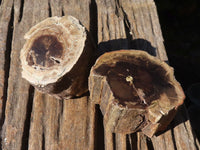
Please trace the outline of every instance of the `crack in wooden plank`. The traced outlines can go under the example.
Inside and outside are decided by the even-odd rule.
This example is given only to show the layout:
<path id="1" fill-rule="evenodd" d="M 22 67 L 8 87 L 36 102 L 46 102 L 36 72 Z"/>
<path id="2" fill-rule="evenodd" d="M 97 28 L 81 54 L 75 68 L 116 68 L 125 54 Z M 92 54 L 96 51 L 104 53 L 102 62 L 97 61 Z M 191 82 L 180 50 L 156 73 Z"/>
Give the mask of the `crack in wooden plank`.
<path id="1" fill-rule="evenodd" d="M 94 149 L 96 150 L 100 149 L 104 149 L 104 136 L 105 138 L 104 134 L 103 121 L 103 116 L 100 110 L 100 109 L 99 105 L 95 105 L 96 109 L 95 107 L 96 112 L 95 121 L 95 130 Z"/>
<path id="2" fill-rule="evenodd" d="M 146 141 L 148 149 L 149 150 L 154 150 L 153 144 L 151 140 L 151 138 L 150 140 L 147 136 Z M 175 148 L 175 150 L 176 150 L 176 149 Z"/>
<path id="3" fill-rule="evenodd" d="M 63 6 L 62 8 L 62 16 L 65 16 L 65 12 L 64 14 Z"/>
<path id="4" fill-rule="evenodd" d="M 172 141 L 174 145 L 174 149 L 177 150 L 176 142 L 174 133 L 174 129 L 171 129 Z"/>
<path id="5" fill-rule="evenodd" d="M 127 147 L 131 149 L 129 150 L 136 150 L 140 148 L 138 148 L 139 146 L 139 141 L 138 141 L 140 137 L 137 136 L 137 133 L 134 133 L 127 135 L 126 140 L 127 138 Z"/>
<path id="6" fill-rule="evenodd" d="M 20 12 L 18 20 L 18 23 L 21 22 L 23 15 L 24 4 L 24 0 L 21 0 L 20 7 Z"/>
<path id="7" fill-rule="evenodd" d="M 43 134 L 42 134 L 42 150 L 45 150 L 45 135 L 43 131 Z M 44 130 L 43 130 L 44 131 Z"/>
<path id="8" fill-rule="evenodd" d="M 91 38 L 93 41 L 96 47 L 97 47 L 98 39 L 98 34 L 97 36 L 98 28 L 98 20 L 97 7 L 96 0 L 91 0 L 91 1 L 89 5 L 89 15 L 90 19 L 89 30 L 91 34 L 92 38 Z"/>
<path id="9" fill-rule="evenodd" d="M 58 115 L 58 121 L 57 119 L 58 123 L 56 124 L 62 124 L 63 118 L 64 104 L 63 100 L 59 100 L 59 106 L 60 104 L 59 108 L 60 108 Z M 57 136 L 59 142 L 60 140 L 60 136 L 62 133 L 61 134 L 61 129 L 58 125 L 57 132 Z"/>
<path id="10" fill-rule="evenodd" d="M 51 6 L 50 2 L 48 2 L 48 7 L 49 17 L 52 17 L 52 13 Z"/>

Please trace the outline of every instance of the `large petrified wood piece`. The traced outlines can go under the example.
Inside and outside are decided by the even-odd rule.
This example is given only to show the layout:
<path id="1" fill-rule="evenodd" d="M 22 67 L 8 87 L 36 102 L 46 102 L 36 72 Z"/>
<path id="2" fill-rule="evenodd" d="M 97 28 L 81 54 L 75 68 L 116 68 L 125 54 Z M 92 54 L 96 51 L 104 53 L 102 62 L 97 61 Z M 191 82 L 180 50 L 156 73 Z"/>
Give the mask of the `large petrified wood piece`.
<path id="1" fill-rule="evenodd" d="M 143 51 L 131 50 L 120 50 L 122 51 L 117 51 L 106 53 L 100 57 L 92 68 L 89 79 L 90 98 L 96 103 L 100 104 L 100 108 L 104 116 L 104 126 L 112 132 L 119 133 L 126 133 L 126 134 L 141 130 L 145 134 L 150 137 L 151 137 L 157 132 L 166 128 L 175 115 L 177 109 L 183 102 L 185 96 L 179 83 L 175 79 L 173 75 L 173 69 L 165 63 Z"/>
<path id="2" fill-rule="evenodd" d="M 87 81 L 91 64 L 92 57 L 94 48 L 93 48 L 88 36 L 86 29 L 80 23 L 77 19 L 71 16 L 67 16 L 63 17 L 54 17 L 48 18 L 31 28 L 28 33 L 25 34 L 26 43 L 25 43 L 20 56 L 22 67 L 22 76 L 38 89 L 38 90 L 55 96 L 59 98 L 68 98 L 80 96 L 88 90 Z"/>

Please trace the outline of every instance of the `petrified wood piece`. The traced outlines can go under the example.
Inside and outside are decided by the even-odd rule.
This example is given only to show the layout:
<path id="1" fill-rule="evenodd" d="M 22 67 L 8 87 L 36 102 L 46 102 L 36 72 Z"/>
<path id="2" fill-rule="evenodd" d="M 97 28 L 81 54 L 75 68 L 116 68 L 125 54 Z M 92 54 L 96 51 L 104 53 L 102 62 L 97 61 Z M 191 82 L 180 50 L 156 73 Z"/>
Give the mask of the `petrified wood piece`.
<path id="1" fill-rule="evenodd" d="M 55 96 L 59 98 L 69 98 L 79 96 L 86 92 L 88 90 L 87 83 L 89 72 L 93 48 L 92 49 L 92 45 L 87 36 L 87 31 L 80 23 L 77 19 L 71 16 L 67 16 L 63 17 L 54 17 L 48 18 L 34 26 L 29 31 L 25 36 L 26 42 L 21 52 L 20 58 L 22 65 L 22 76 L 38 89 L 38 90 Z"/>
<path id="2" fill-rule="evenodd" d="M 181 87 L 175 79 L 173 75 L 173 69 L 165 63 L 143 51 L 129 50 L 120 50 L 122 51 L 117 51 L 106 53 L 100 57 L 92 68 L 89 79 L 90 98 L 96 103 L 100 104 L 100 108 L 104 116 L 104 126 L 113 132 L 118 133 L 126 133 L 126 134 L 141 130 L 145 134 L 150 137 L 151 137 L 158 131 L 165 129 L 172 119 L 179 105 L 183 103 L 185 96 Z"/>

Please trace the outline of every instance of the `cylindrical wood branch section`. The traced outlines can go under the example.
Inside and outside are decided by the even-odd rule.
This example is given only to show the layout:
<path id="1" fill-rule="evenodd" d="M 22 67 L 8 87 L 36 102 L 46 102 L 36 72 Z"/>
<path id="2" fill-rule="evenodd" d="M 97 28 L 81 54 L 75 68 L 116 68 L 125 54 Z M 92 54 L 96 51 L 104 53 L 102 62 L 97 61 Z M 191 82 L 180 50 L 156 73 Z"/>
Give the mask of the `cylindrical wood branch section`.
<path id="1" fill-rule="evenodd" d="M 90 73 L 89 82 L 90 97 L 95 103 L 100 104 L 100 108 L 104 116 L 104 126 L 113 132 L 126 133 L 132 133 L 136 131 L 141 131 L 148 136 L 151 137 L 158 131 L 165 129 L 173 118 L 178 107 L 183 103 L 185 96 L 179 83 L 175 79 L 173 73 L 173 69 L 165 63 L 143 51 L 135 50 L 120 50 L 122 51 L 117 51 L 106 53 L 100 57 L 92 68 Z"/>
<path id="2" fill-rule="evenodd" d="M 88 37 L 86 29 L 80 23 L 77 19 L 71 16 L 66 16 L 64 17 L 54 17 L 48 18 L 34 26 L 33 26 L 25 36 L 26 41 L 21 53 L 20 57 L 22 66 L 22 76 L 38 89 L 39 91 L 53 95 L 59 98 L 65 99 L 79 96 L 88 91 L 87 82 L 89 74 L 90 67 L 94 49 Z"/>

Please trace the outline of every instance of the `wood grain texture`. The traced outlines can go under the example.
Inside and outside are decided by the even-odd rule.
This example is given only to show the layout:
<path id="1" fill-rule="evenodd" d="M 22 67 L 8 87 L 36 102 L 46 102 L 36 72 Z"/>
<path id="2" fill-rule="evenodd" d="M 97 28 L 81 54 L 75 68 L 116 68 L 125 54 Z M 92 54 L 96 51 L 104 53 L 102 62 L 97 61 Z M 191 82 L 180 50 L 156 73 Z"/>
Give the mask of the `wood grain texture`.
<path id="1" fill-rule="evenodd" d="M 170 126 L 170 130 L 167 131 L 163 134 L 158 135 L 160 136 L 154 137 L 152 138 L 152 142 L 155 149 L 156 150 L 160 150 L 160 146 L 161 147 L 165 150 L 166 148 L 166 150 L 170 148 L 172 149 L 183 150 L 191 149 L 194 150 L 199 149 L 199 143 L 196 137 L 195 137 L 191 127 L 190 122 L 188 119 L 188 114 L 187 114 L 185 106 L 182 106 L 179 110 L 175 118 L 172 122 Z"/>
<path id="2" fill-rule="evenodd" d="M 11 45 L 12 31 L 10 27 L 13 20 L 12 19 L 12 15 L 13 11 L 12 6 L 13 8 L 13 2 L 11 1 L 7 1 L 1 5 L 0 8 L 1 8 L 0 11 L 0 126 L 2 125 L 4 117 L 4 112 L 5 103 L 7 95 L 7 89 L 9 69 L 10 62 L 8 61 L 10 56 L 9 56 L 11 49 Z"/>
<path id="3" fill-rule="evenodd" d="M 143 135 L 136 134 L 126 135 L 119 135 L 107 132 L 102 138 L 102 125 L 101 118 L 98 108 L 88 100 L 87 96 L 81 97 L 77 99 L 65 101 L 60 101 L 34 90 L 25 80 L 21 78 L 21 68 L 19 58 L 20 51 L 25 41 L 23 37 L 26 32 L 34 25 L 48 17 L 55 16 L 71 15 L 77 18 L 91 33 L 95 42 L 98 40 L 98 46 L 99 54 L 109 50 L 126 49 L 141 49 L 147 51 L 151 54 L 167 62 L 167 60 L 155 4 L 152 0 L 79 0 L 17 0 L 3 0 L 0 6 L 0 89 L 1 141 L 1 149 L 9 150 L 32 149 L 32 150 L 39 149 L 68 149 L 72 150 L 81 149 L 91 150 L 96 149 L 119 149 L 123 150 L 128 149 L 164 149 L 167 144 L 173 149 L 184 149 L 185 143 L 187 143 L 186 148 L 193 149 L 199 149 L 199 144 L 192 131 L 185 108 L 181 108 L 175 119 L 173 120 L 171 128 L 158 136 L 150 139 Z M 105 139 L 105 143 L 101 143 L 101 139 Z"/>
<path id="4" fill-rule="evenodd" d="M 29 89 L 30 87 L 28 83 L 21 78 L 20 70 L 20 66 L 19 53 L 22 45 L 24 41 L 23 38 L 24 33 L 26 32 L 31 25 L 32 24 L 27 24 L 24 22 L 18 22 L 18 18 L 20 12 L 19 8 L 20 2 L 18 2 L 14 7 L 14 16 L 13 29 L 12 46 L 11 56 L 9 76 L 7 94 L 7 99 L 5 111 L 5 118 L 4 123 L 2 129 L 2 148 L 5 149 L 19 149 L 21 148 L 24 130 L 24 123 L 26 119 L 27 106 L 29 98 L 31 93 Z"/>
<path id="5" fill-rule="evenodd" d="M 35 97 L 33 105 L 32 119 L 30 131 L 29 145 L 29 149 L 44 149 L 41 147 L 45 147 L 45 149 L 78 149 L 80 146 L 84 149 L 93 149 L 93 133 L 95 106 L 87 102 L 87 97 L 71 100 L 65 101 L 59 100 L 59 101 L 49 96 L 36 92 Z M 42 102 L 41 99 L 45 99 Z M 87 108 L 89 109 L 82 109 Z"/>

